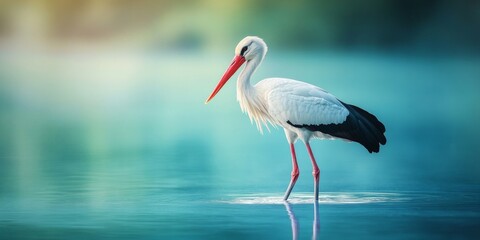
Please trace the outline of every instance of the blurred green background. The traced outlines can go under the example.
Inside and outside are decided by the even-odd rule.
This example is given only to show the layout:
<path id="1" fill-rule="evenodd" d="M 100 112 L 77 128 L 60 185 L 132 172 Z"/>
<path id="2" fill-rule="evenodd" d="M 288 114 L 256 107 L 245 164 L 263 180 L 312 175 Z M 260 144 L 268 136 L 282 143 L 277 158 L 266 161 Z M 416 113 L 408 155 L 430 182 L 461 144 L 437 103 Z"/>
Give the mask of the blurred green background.
<path id="1" fill-rule="evenodd" d="M 114 0 L 100 1 L 96 0 L 76 1 L 49 0 L 33 1 L 13 1 L 5 0 L 0 3 L 0 33 L 3 50 L 20 50 L 47 49 L 52 50 L 71 49 L 132 50 L 145 50 L 157 52 L 168 50 L 182 50 L 223 51 L 231 48 L 232 42 L 237 42 L 246 35 L 258 35 L 268 40 L 269 45 L 281 51 L 306 50 L 318 49 L 325 50 L 379 50 L 445 54 L 478 54 L 480 50 L 478 43 L 480 39 L 478 28 L 479 20 L 479 2 L 474 0 L 451 1 L 433 0 L 418 1 L 410 0 L 393 0 L 389 1 L 367 0 L 359 2 L 355 1 L 315 1 L 307 0 L 293 1 L 255 0 L 235 1 L 207 0 L 157 1 L 151 0 Z"/>
<path id="2" fill-rule="evenodd" d="M 359 145 L 334 140 L 312 143 L 322 171 L 321 191 L 370 190 L 420 190 L 441 188 L 445 185 L 462 184 L 477 186 L 480 182 L 479 144 L 480 126 L 480 1 L 415 1 L 411 0 L 319 1 L 224 1 L 220 0 L 160 1 L 147 0 L 23 1 L 2 0 L 0 7 L 0 210 L 11 210 L 8 221 L 23 221 L 22 211 L 55 212 L 53 205 L 58 203 L 87 204 L 81 207 L 92 210 L 106 208 L 118 199 L 154 198 L 168 194 L 168 202 L 188 193 L 219 195 L 235 192 L 282 192 L 288 183 L 291 169 L 289 147 L 280 128 L 261 136 L 236 104 L 233 79 L 208 106 L 203 103 L 232 59 L 236 43 L 248 35 L 259 35 L 269 46 L 269 53 L 252 81 L 270 77 L 289 77 L 321 86 L 346 102 L 362 107 L 378 116 L 386 124 L 388 141 L 379 154 L 370 155 Z M 302 145 L 297 145 L 301 175 L 295 191 L 311 191 L 310 163 Z"/>

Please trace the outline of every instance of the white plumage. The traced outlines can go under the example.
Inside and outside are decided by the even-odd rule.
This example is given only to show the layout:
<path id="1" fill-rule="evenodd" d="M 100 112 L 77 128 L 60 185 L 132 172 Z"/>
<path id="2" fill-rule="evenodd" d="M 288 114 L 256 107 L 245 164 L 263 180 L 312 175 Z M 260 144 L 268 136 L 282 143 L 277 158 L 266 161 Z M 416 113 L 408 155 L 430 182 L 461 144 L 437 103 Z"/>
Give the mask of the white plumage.
<path id="1" fill-rule="evenodd" d="M 287 121 L 297 124 L 315 125 L 322 124 L 329 124 L 333 123 L 338 124 L 344 122 L 349 112 L 334 96 L 322 89 L 313 85 L 295 80 L 278 78 L 270 78 L 259 82 L 254 88 L 260 90 L 267 103 L 268 109 L 268 114 L 274 119 L 279 120 L 278 124 L 284 127 L 290 126 Z"/>
<path id="2" fill-rule="evenodd" d="M 283 199 L 287 200 L 299 174 L 294 145 L 297 139 L 301 139 L 305 143 L 311 159 L 313 168 L 315 200 L 318 200 L 318 192 L 319 170 L 309 144 L 310 138 L 337 138 L 361 143 L 369 152 L 379 152 L 379 144 L 386 144 L 386 139 L 384 135 L 385 127 L 376 117 L 362 109 L 342 102 L 333 95 L 318 87 L 307 83 L 295 80 L 282 78 L 271 78 L 265 79 L 252 86 L 250 82 L 251 76 L 264 58 L 267 51 L 267 47 L 263 40 L 257 37 L 245 37 L 237 46 L 235 52 L 235 58 L 206 102 L 211 100 L 241 65 L 246 61 L 246 66 L 239 76 L 237 83 L 237 99 L 242 110 L 247 113 L 251 121 L 256 123 L 258 129 L 263 132 L 262 127 L 270 125 L 283 127 L 291 149 L 292 157 L 292 178 Z"/>

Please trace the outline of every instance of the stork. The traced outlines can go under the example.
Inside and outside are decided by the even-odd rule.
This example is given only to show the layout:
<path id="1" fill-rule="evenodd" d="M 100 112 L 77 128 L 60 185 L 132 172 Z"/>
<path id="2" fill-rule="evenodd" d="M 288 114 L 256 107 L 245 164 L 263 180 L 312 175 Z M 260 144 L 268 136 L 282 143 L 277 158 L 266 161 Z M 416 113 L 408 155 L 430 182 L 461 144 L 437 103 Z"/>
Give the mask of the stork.
<path id="1" fill-rule="evenodd" d="M 267 45 L 261 38 L 254 36 L 247 36 L 237 44 L 235 51 L 235 57 L 219 82 L 205 102 L 208 103 L 220 90 L 236 71 L 245 63 L 245 67 L 241 72 L 237 81 L 237 99 L 243 112 L 247 113 L 251 121 L 256 123 L 258 130 L 262 133 L 262 126 L 281 126 L 284 130 L 290 148 L 292 160 L 292 169 L 290 181 L 283 199 L 287 200 L 299 176 L 299 172 L 294 144 L 299 139 L 305 144 L 312 164 L 314 181 L 314 199 L 318 201 L 320 171 L 309 143 L 312 138 L 327 139 L 340 139 L 361 143 L 370 153 L 379 152 L 380 146 L 386 144 L 385 129 L 384 125 L 373 115 L 359 107 L 342 102 L 333 95 L 319 87 L 300 81 L 283 78 L 267 78 L 254 85 L 250 83 L 251 76 L 263 60 L 267 51 Z"/>

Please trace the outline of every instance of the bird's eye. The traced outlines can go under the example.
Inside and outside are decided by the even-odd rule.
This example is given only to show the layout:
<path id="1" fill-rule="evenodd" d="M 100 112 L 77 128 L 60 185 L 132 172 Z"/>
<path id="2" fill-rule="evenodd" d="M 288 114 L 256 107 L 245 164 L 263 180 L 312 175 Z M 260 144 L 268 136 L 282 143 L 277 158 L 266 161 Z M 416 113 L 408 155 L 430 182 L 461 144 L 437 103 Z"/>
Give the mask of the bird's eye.
<path id="1" fill-rule="evenodd" d="M 240 55 L 243 56 L 244 56 L 244 54 L 248 48 L 248 46 L 244 46 L 241 50 L 241 51 Z"/>

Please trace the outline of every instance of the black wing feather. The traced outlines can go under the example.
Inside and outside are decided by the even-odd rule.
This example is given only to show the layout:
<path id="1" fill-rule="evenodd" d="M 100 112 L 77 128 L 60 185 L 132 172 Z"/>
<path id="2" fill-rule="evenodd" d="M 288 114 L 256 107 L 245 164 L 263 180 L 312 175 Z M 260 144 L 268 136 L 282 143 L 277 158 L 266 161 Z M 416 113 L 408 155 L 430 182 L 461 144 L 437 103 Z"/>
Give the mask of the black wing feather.
<path id="1" fill-rule="evenodd" d="M 385 127 L 375 116 L 364 110 L 356 106 L 340 102 L 346 107 L 349 112 L 349 114 L 344 122 L 339 124 L 328 124 L 310 125 L 293 123 L 289 121 L 286 122 L 294 127 L 301 128 L 305 128 L 311 131 L 318 131 L 332 136 L 357 142 L 363 145 L 370 153 L 375 152 L 379 152 L 380 145 L 386 145 Z"/>

